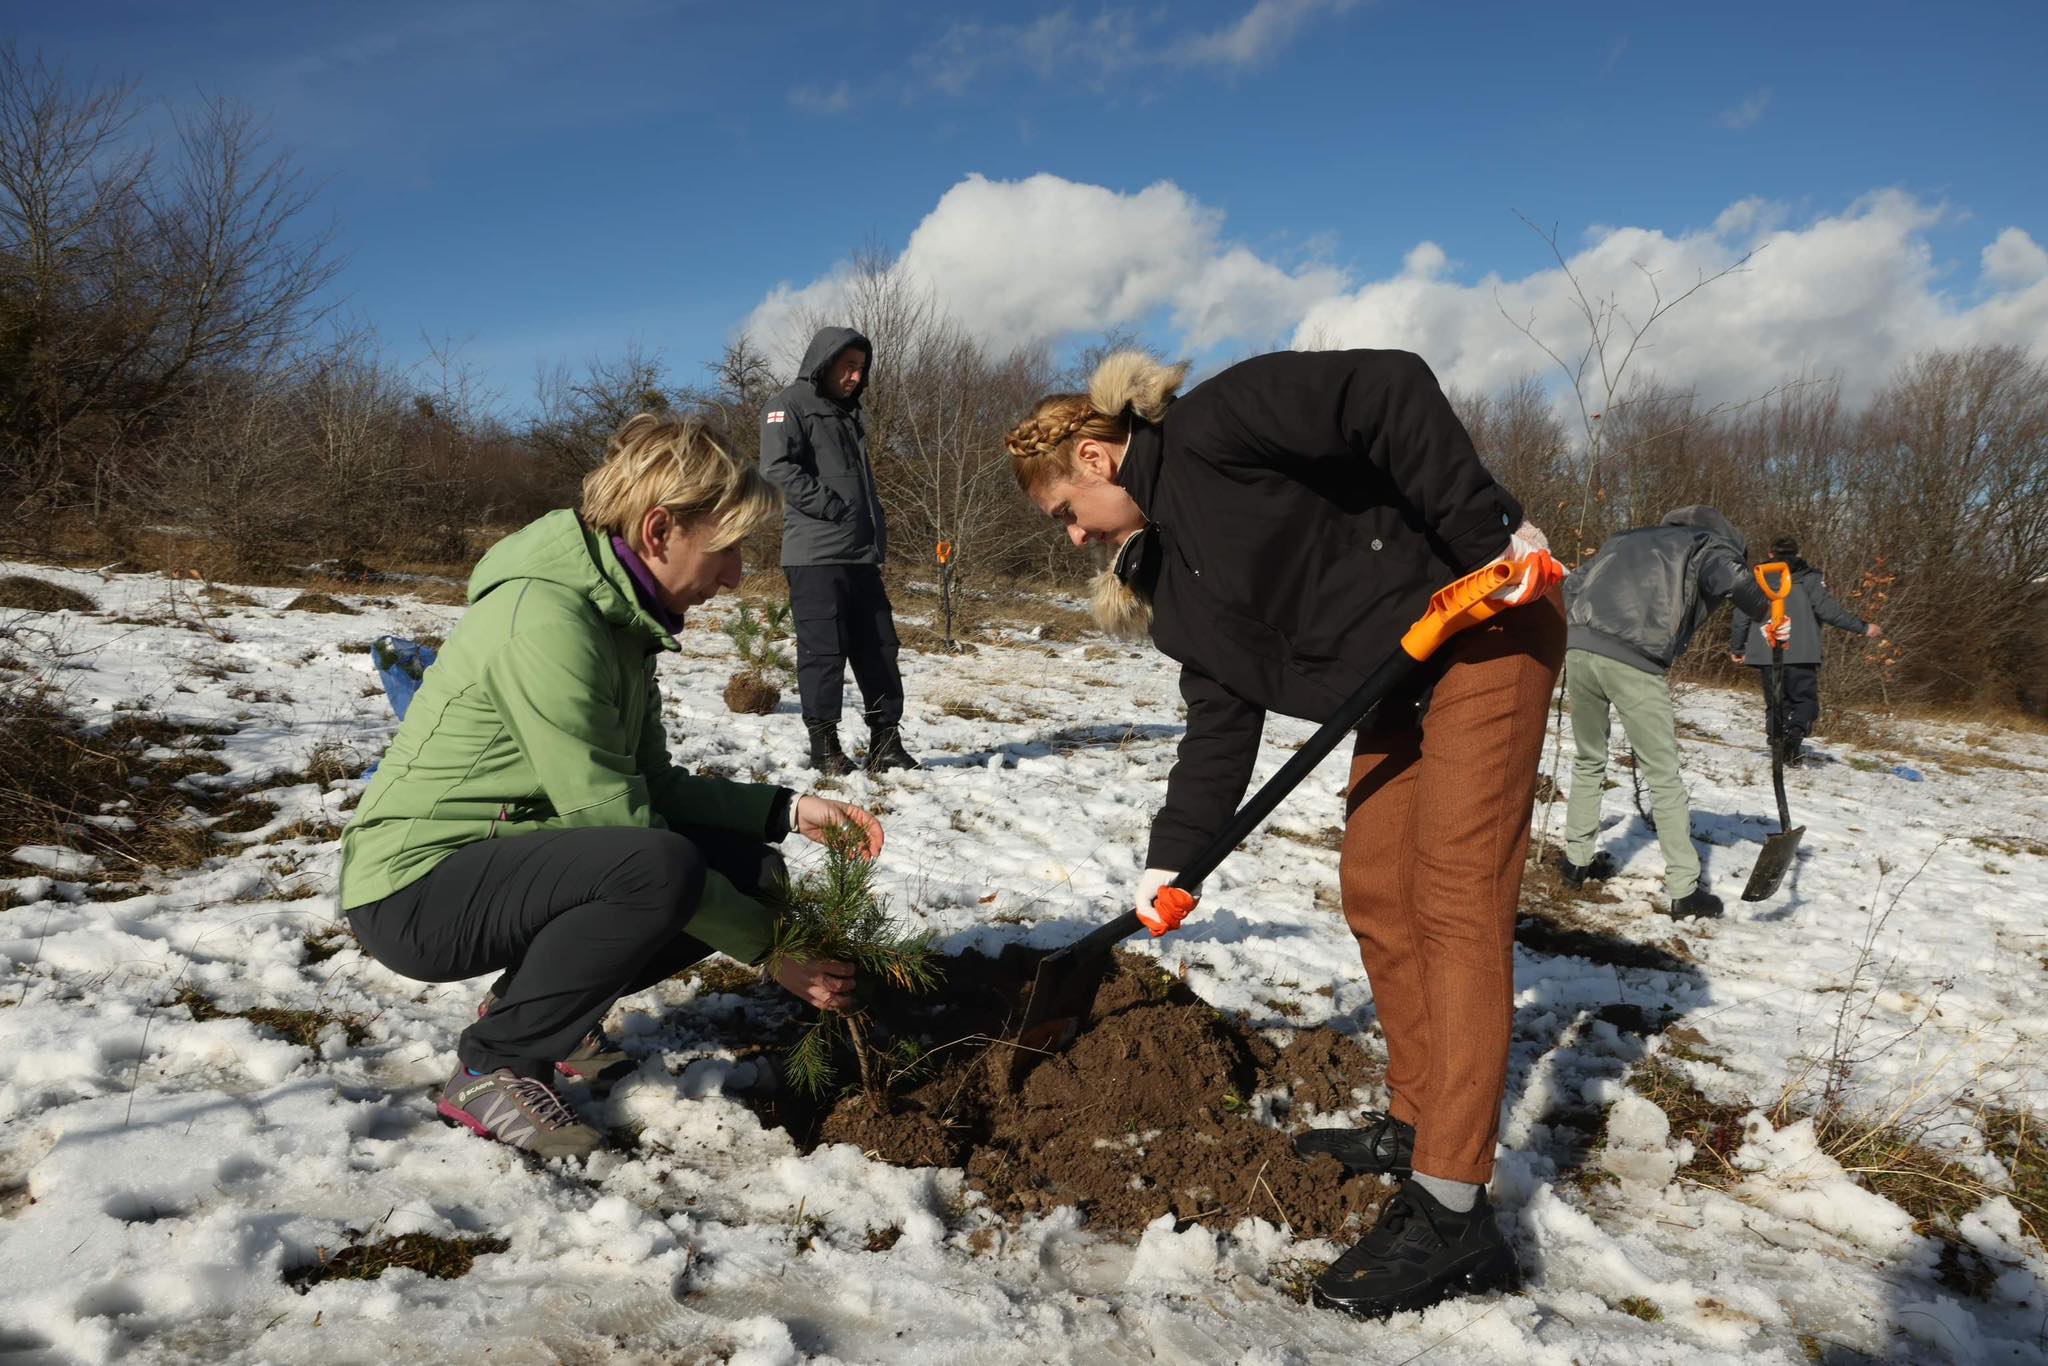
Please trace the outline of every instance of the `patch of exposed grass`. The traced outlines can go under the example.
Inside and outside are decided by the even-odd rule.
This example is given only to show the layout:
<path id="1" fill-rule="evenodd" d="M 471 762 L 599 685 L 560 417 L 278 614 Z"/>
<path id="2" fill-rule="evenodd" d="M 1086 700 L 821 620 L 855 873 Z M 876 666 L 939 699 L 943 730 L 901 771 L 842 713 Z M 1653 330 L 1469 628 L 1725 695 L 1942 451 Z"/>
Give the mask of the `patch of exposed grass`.
<path id="1" fill-rule="evenodd" d="M 304 839 L 322 843 L 339 840 L 343 826 L 323 819 L 302 818 L 288 824 L 268 837 L 264 843 L 282 843 L 299 839 Z"/>
<path id="2" fill-rule="evenodd" d="M 329 960 L 354 942 L 354 936 L 344 928 L 334 927 L 308 933 L 302 940 L 303 952 L 302 964 L 308 966 Z"/>
<path id="3" fill-rule="evenodd" d="M 1726 1185 L 1739 1178 L 1731 1159 L 1744 1141 L 1744 1120 L 1754 1106 L 1711 1101 L 1683 1072 L 1660 1056 L 1653 1056 L 1638 1064 L 1628 1075 L 1629 1087 L 1664 1110 L 1674 1139 L 1690 1140 L 1696 1151 L 1679 1174 L 1708 1184 Z"/>
<path id="4" fill-rule="evenodd" d="M 331 1253 L 325 1248 L 316 1249 L 316 1262 L 286 1269 L 283 1274 L 284 1282 L 302 1294 L 321 1282 L 332 1280 L 374 1280 L 390 1269 L 411 1269 L 436 1279 L 456 1279 L 468 1274 L 478 1256 L 502 1253 L 510 1247 L 508 1240 L 491 1235 L 448 1238 L 416 1232 L 368 1243 L 361 1241 L 367 1234 L 351 1232 L 349 1245 Z"/>
<path id="5" fill-rule="evenodd" d="M 0 609 L 45 612 L 64 611 L 97 612 L 100 604 L 84 592 L 30 575 L 12 574 L 0 577 Z"/>
<path id="6" fill-rule="evenodd" d="M 1994 834 L 1971 836 L 1968 842 L 1978 848 L 2011 856 L 2028 855 L 2038 857 L 2048 857 L 2048 842 L 2025 836 Z"/>
<path id="7" fill-rule="evenodd" d="M 324 742 L 313 750 L 303 775 L 305 781 L 324 787 L 334 782 L 355 779 L 370 767 L 370 758 L 352 746 Z"/>
<path id="8" fill-rule="evenodd" d="M 2022 1223 L 2037 1241 L 2047 1241 L 2048 1227 L 2048 1135 L 2044 1135 L 2041 1122 L 2029 1113 L 1993 1107 L 1980 1111 L 1979 1120 L 1989 1151 L 2007 1167 L 2012 1188 L 2006 1193 L 2020 1213 Z"/>
<path id="9" fill-rule="evenodd" d="M 186 986 L 173 997 L 170 1004 L 184 1006 L 196 1022 L 227 1018 L 242 1019 L 302 1047 L 316 1048 L 321 1034 L 330 1026 L 339 1024 L 350 1047 L 360 1045 L 368 1036 L 367 1026 L 360 1018 L 319 1010 L 297 1010 L 279 1007 L 256 1007 L 239 1011 L 223 1011 L 209 998 L 195 988 Z"/>
<path id="10" fill-rule="evenodd" d="M 1316 832 L 1278 826 L 1272 827 L 1270 833 L 1278 837 L 1311 847 L 1334 851 L 1341 850 L 1344 837 L 1344 827 L 1337 825 L 1329 825 Z"/>
<path id="11" fill-rule="evenodd" d="M 999 722 L 1002 718 L 985 707 L 973 702 L 957 699 L 952 699 L 941 704 L 940 709 L 942 714 L 966 720 L 984 722 Z"/>
<path id="12" fill-rule="evenodd" d="M 1661 1322 L 1664 1317 L 1662 1310 L 1652 1302 L 1645 1298 L 1637 1296 L 1623 1298 L 1615 1306 L 1623 1312 L 1646 1322 Z"/>

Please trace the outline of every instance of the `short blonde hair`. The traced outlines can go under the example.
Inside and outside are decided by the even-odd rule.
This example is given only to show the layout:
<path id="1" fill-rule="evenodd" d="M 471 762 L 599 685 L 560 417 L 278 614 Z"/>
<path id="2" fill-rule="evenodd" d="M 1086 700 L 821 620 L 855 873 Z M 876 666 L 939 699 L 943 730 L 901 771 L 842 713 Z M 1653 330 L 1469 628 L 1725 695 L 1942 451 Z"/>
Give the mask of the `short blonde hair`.
<path id="1" fill-rule="evenodd" d="M 679 519 L 708 516 L 718 525 L 711 549 L 728 549 L 764 525 L 780 510 L 781 494 L 755 467 L 733 456 L 728 440 L 702 416 L 642 413 L 626 421 L 610 440 L 604 461 L 584 478 L 580 516 L 592 529 L 625 538 L 637 553 L 648 549 L 640 543 L 640 527 L 650 509 L 663 506 Z"/>
<path id="2" fill-rule="evenodd" d="M 1035 494 L 1055 479 L 1072 479 L 1077 473 L 1076 447 L 1081 439 L 1121 442 L 1130 436 L 1132 415 L 1151 423 L 1160 421 L 1189 369 L 1187 362 L 1168 365 L 1141 351 L 1122 351 L 1103 359 L 1089 379 L 1088 392 L 1048 395 L 1005 437 L 1015 479 L 1026 494 Z"/>

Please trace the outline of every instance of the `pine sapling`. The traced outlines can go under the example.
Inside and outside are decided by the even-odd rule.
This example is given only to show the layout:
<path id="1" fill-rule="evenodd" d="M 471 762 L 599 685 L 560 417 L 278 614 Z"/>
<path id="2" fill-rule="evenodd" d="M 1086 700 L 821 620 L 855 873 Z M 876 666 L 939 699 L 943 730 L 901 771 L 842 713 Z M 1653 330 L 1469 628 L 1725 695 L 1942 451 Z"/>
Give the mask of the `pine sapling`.
<path id="1" fill-rule="evenodd" d="M 757 614 L 744 600 L 722 629 L 732 642 L 743 666 L 729 681 L 724 696 L 731 710 L 752 714 L 767 714 L 779 703 L 782 688 L 794 685 L 795 664 L 782 643 L 791 636 L 789 603 L 771 604 Z"/>
<path id="2" fill-rule="evenodd" d="M 828 960 L 852 963 L 857 976 L 853 1004 L 841 1010 L 825 1010 L 790 1050 L 787 1072 L 796 1086 L 815 1097 L 823 1094 L 836 1079 L 834 1053 L 842 1032 L 856 1059 L 863 1093 L 878 1112 L 885 1109 L 893 1077 L 915 1061 L 914 1047 L 885 1049 L 875 1042 L 869 1006 L 874 992 L 884 988 L 918 995 L 936 987 L 940 974 L 929 932 L 906 932 L 875 892 L 873 868 L 865 856 L 865 832 L 851 823 L 834 826 L 827 832 L 825 866 L 779 888 L 779 924 L 768 961 L 771 970 L 783 963 Z"/>

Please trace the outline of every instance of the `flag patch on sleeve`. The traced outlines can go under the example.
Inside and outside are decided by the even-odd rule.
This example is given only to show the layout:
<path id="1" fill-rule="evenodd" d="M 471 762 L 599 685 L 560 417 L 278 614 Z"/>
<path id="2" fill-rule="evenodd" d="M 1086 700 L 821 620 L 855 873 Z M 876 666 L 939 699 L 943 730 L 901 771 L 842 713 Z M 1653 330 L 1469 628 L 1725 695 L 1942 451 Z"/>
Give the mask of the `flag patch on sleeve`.
<path id="1" fill-rule="evenodd" d="M 764 421 L 771 424 L 785 421 L 785 412 L 781 410 L 777 410 L 767 414 Z"/>

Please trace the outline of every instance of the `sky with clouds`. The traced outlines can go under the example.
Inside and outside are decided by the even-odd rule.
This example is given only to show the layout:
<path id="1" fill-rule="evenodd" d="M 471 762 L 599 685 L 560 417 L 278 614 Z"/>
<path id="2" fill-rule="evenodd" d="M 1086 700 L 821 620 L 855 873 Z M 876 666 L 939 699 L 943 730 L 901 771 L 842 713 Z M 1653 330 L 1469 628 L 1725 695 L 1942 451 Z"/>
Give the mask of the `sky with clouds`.
<path id="1" fill-rule="evenodd" d="M 2048 6 L 1975 3 L 1701 7 L 1349 0 L 1166 0 L 1042 7 L 959 4 L 476 0 L 337 5 L 0 3 L 0 34 L 85 78 L 132 77 L 160 109 L 219 93 L 255 108 L 306 172 L 348 258 L 336 299 L 405 360 L 452 341 L 514 411 L 528 404 L 537 368 L 646 346 L 686 380 L 742 327 L 781 347 L 796 318 L 832 306 L 851 253 L 877 245 L 935 290 L 964 325 L 997 343 L 1079 344 L 1121 326 L 1206 367 L 1289 344 L 1393 346 L 1420 351 L 1449 383 L 1490 388 L 1546 366 L 1517 322 L 1562 345 L 1574 335 L 1572 290 L 1546 236 L 1584 286 L 1641 318 L 1653 298 L 1738 266 L 1658 324 L 1650 367 L 1719 399 L 1803 375 L 1838 375 L 1855 395 L 1917 349 L 1991 342 L 2048 348 L 2048 178 L 2038 171 L 2048 120 Z"/>

